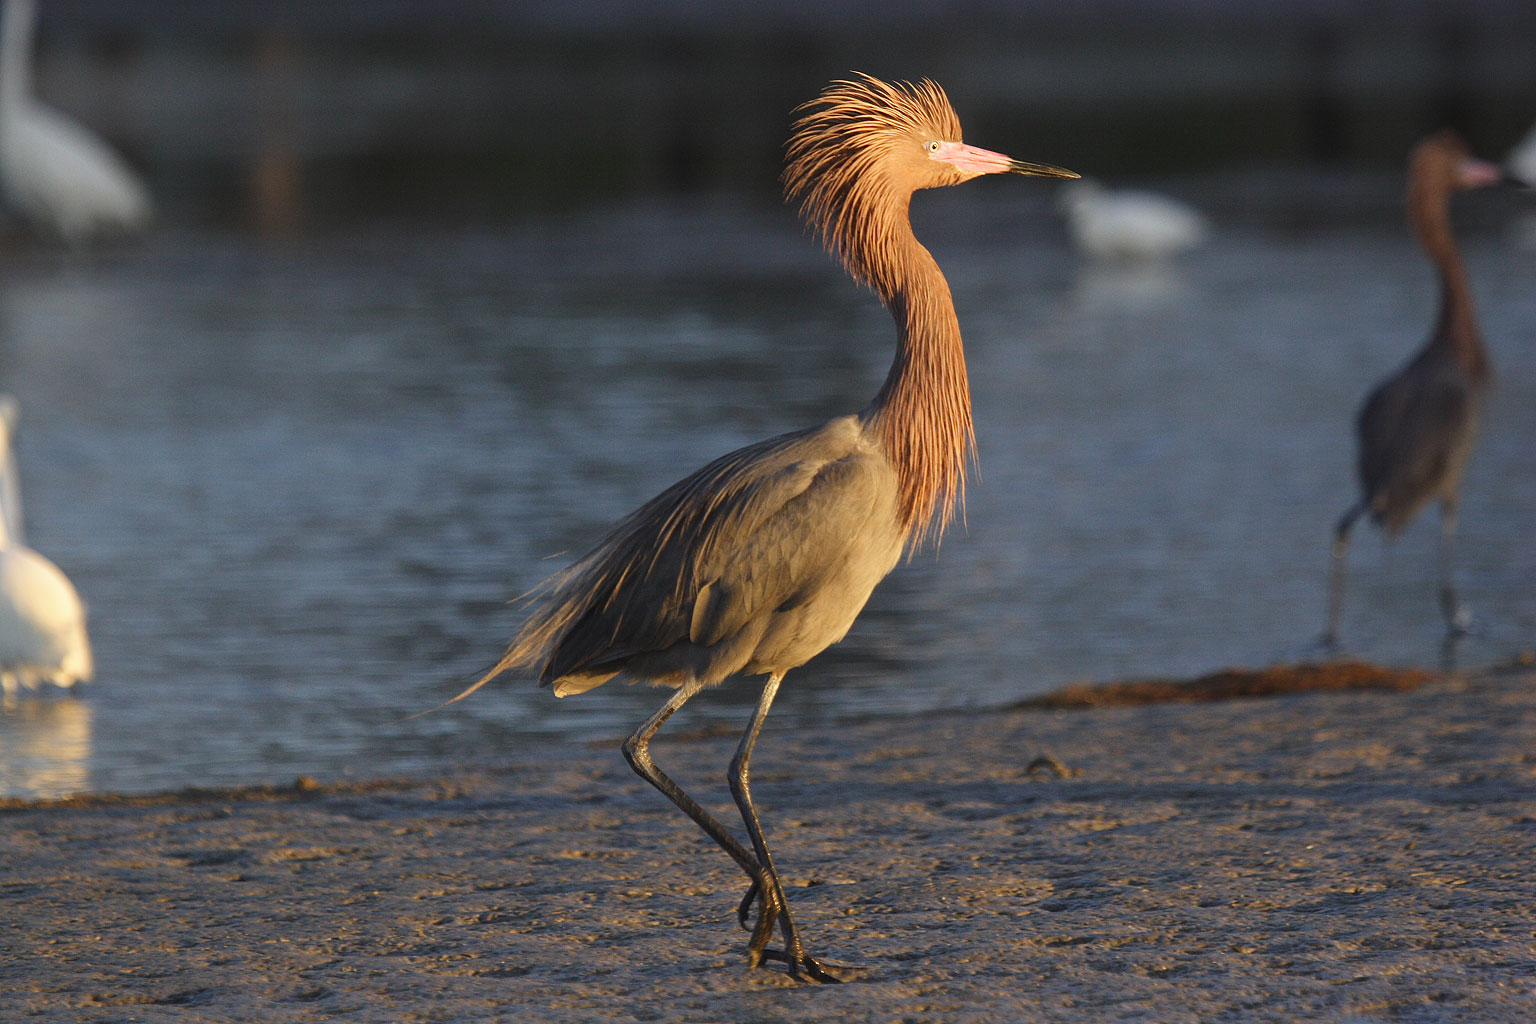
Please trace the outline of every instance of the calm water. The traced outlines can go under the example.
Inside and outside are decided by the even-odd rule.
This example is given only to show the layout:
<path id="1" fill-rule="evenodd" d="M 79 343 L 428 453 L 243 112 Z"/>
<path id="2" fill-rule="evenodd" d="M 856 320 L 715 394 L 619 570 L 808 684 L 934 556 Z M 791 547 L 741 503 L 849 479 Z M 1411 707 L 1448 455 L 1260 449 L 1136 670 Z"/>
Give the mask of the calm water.
<path id="1" fill-rule="evenodd" d="M 80 265 L 12 253 L 0 278 L 0 385 L 23 403 L 19 453 L 30 543 L 70 573 L 89 605 L 100 680 L 77 697 L 24 697 L 0 713 L 0 793 L 38 794 L 433 772 L 579 739 L 620 736 L 659 702 L 660 693 L 614 685 L 565 702 L 512 678 L 434 716 L 404 718 L 449 696 L 497 656 L 516 619 L 506 605 L 619 516 L 689 469 L 739 444 L 863 406 L 889 364 L 890 319 L 803 237 L 786 209 L 678 202 L 543 219 L 491 233 L 404 226 L 284 248 L 213 235 L 163 233 L 135 252 Z M 1353 496 L 1349 423 L 1363 391 L 1422 339 L 1433 311 L 1428 273 L 1396 220 L 1343 208 L 1296 217 L 1233 216 L 1208 250 L 1168 271 L 1133 273 L 1083 267 L 1069 253 L 1041 186 L 1012 180 L 921 198 L 918 229 L 949 274 L 967 341 L 983 469 L 969 491 L 967 524 L 884 583 L 846 642 L 790 677 L 770 725 L 920 709 L 994 706 L 1078 680 L 1188 673 L 1302 657 L 1320 628 L 1330 526 Z M 1507 657 L 1536 639 L 1536 263 L 1485 216 L 1463 235 L 1500 383 L 1465 492 L 1460 584 L 1486 632 L 1460 650 L 1470 664 Z M 1438 663 L 1440 629 L 1433 585 L 1435 528 L 1429 516 L 1393 546 L 1359 531 L 1345 629 L 1349 652 L 1394 663 Z M 687 723 L 742 719 L 757 690 L 749 681 L 698 699 Z"/>

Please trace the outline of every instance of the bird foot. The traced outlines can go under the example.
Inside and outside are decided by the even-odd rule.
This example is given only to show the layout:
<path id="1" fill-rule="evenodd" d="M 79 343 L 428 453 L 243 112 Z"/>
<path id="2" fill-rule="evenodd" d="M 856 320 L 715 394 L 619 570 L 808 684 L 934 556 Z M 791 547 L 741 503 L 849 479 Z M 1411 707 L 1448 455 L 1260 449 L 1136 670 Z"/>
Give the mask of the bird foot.
<path id="1" fill-rule="evenodd" d="M 842 979 L 832 974 L 829 968 L 802 950 L 793 955 L 777 948 L 765 948 L 760 951 L 759 962 L 770 960 L 786 964 L 792 977 L 802 981 L 829 984 L 841 983 Z"/>
<path id="2" fill-rule="evenodd" d="M 1447 630 L 1440 645 L 1441 670 L 1447 674 L 1455 672 L 1459 669 L 1457 655 L 1463 641 L 1469 638 L 1481 638 L 1486 636 L 1484 629 L 1473 623 L 1469 610 L 1462 606 L 1457 608 L 1455 613 L 1447 618 Z"/>
<path id="3" fill-rule="evenodd" d="M 754 879 L 738 905 L 737 918 L 742 928 L 753 932 L 748 948 L 749 968 L 757 968 L 767 961 L 783 963 L 789 968 L 789 975 L 801 981 L 823 983 L 838 983 L 842 981 L 825 966 L 804 951 L 792 923 L 786 917 L 784 921 L 786 944 L 789 950 L 767 947 L 767 941 L 785 908 L 780 900 L 771 895 L 770 890 Z M 759 903 L 757 922 L 751 923 L 751 914 L 754 903 Z M 853 969 L 840 964 L 841 969 Z"/>
<path id="4" fill-rule="evenodd" d="M 767 890 L 754 880 L 738 906 L 738 922 L 753 932 L 748 948 L 749 967 L 757 968 L 767 961 L 783 963 L 789 968 L 790 975 L 798 980 L 819 983 L 838 983 L 842 980 L 831 973 L 828 968 L 803 950 L 794 927 L 786 918 L 784 922 L 788 950 L 768 947 L 767 941 L 780 917 L 783 908 L 779 901 L 767 895 Z M 752 926 L 748 924 L 753 903 L 761 899 L 758 920 Z"/>

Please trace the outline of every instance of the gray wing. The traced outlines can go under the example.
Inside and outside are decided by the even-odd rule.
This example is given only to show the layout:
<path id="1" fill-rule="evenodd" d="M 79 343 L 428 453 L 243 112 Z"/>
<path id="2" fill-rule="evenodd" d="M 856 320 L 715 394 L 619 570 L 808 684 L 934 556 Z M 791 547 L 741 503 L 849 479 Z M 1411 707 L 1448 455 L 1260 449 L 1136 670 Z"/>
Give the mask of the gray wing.
<path id="1" fill-rule="evenodd" d="M 1453 366 L 1418 360 L 1374 389 L 1362 408 L 1356 424 L 1360 445 L 1358 470 L 1367 502 L 1384 521 L 1402 520 L 1446 484 L 1447 476 L 1459 471 L 1472 437 L 1476 408 L 1475 395 L 1466 377 Z"/>
<path id="2" fill-rule="evenodd" d="M 851 453 L 821 464 L 804 488 L 762 518 L 753 529 L 720 546 L 698 565 L 695 579 L 702 582 L 692 606 L 687 637 L 694 644 L 708 647 L 736 634 L 752 619 L 766 612 L 793 608 L 819 593 L 846 565 L 858 547 L 857 542 L 882 507 L 889 506 L 894 489 L 887 474 L 874 470 L 869 461 L 877 456 Z"/>
<path id="3" fill-rule="evenodd" d="M 882 476 L 872 470 L 857 419 L 846 416 L 817 429 L 784 435 L 728 454 L 674 485 L 619 523 L 592 551 L 552 582 L 553 590 L 531 617 L 503 661 L 503 667 L 545 660 L 539 677 L 544 684 L 573 674 L 588 676 L 592 686 L 622 670 L 624 661 L 637 655 L 661 651 L 687 639 L 705 646 L 733 633 L 758 612 L 791 601 L 839 556 L 879 504 Z"/>

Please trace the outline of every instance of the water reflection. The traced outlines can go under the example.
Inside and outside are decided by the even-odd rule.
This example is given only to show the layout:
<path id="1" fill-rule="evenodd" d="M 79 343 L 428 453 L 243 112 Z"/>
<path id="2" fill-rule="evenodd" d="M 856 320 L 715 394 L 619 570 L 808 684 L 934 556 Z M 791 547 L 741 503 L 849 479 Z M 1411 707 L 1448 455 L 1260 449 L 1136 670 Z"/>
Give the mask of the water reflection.
<path id="1" fill-rule="evenodd" d="M 1536 214 L 1523 214 L 1512 224 L 1509 234 L 1514 247 L 1528 251 L 1536 251 Z"/>
<path id="2" fill-rule="evenodd" d="M 1077 271 L 1073 296 L 1076 307 L 1085 317 L 1124 316 L 1140 316 L 1196 300 L 1185 272 L 1180 266 L 1164 262 L 1110 263 L 1092 262 L 1083 264 Z"/>
<path id="3" fill-rule="evenodd" d="M 24 696 L 0 702 L 0 795 L 39 799 L 57 798 L 89 790 L 90 761 L 92 749 L 92 710 L 88 701 L 66 697 Z"/>

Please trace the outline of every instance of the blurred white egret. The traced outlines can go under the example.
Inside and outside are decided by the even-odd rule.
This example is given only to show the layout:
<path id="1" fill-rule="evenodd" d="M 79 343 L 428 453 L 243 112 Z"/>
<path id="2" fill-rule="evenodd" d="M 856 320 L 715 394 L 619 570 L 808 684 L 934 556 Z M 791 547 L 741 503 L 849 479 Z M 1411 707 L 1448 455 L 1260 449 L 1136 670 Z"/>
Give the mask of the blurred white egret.
<path id="1" fill-rule="evenodd" d="M 1536 185 L 1536 125 L 1511 151 L 1506 159 L 1505 167 L 1513 176 L 1528 184 Z"/>
<path id="2" fill-rule="evenodd" d="M 1533 126 L 1524 139 L 1511 150 L 1505 161 L 1505 167 L 1511 175 L 1528 185 L 1536 188 L 1536 126 Z M 1526 248 L 1536 248 L 1536 214 L 1524 214 L 1515 220 L 1511 230 L 1516 243 Z"/>
<path id="3" fill-rule="evenodd" d="M 1200 245 L 1209 233 L 1207 220 L 1190 206 L 1165 196 L 1140 190 L 1107 190 L 1096 181 L 1082 180 L 1061 187 L 1060 194 L 1073 242 L 1080 250 L 1096 259 L 1111 261 L 1151 260 L 1170 256 Z"/>
<path id="4" fill-rule="evenodd" d="M 86 127 L 31 97 L 31 46 L 36 14 L 34 0 L 6 0 L 0 20 L 0 184 L 9 203 L 38 227 L 54 232 L 73 247 L 100 235 L 136 231 L 146 226 L 152 213 L 150 200 L 143 185 L 109 146 Z"/>
<path id="5" fill-rule="evenodd" d="M 45 682 L 67 688 L 93 677 L 94 664 L 86 630 L 84 608 L 72 583 L 56 565 L 24 544 L 20 535 L 20 500 L 11 442 L 20 407 L 10 395 L 0 395 L 0 480 L 5 482 L 0 491 L 0 604 L 0 689 L 8 698 L 21 686 L 33 689 Z"/>

